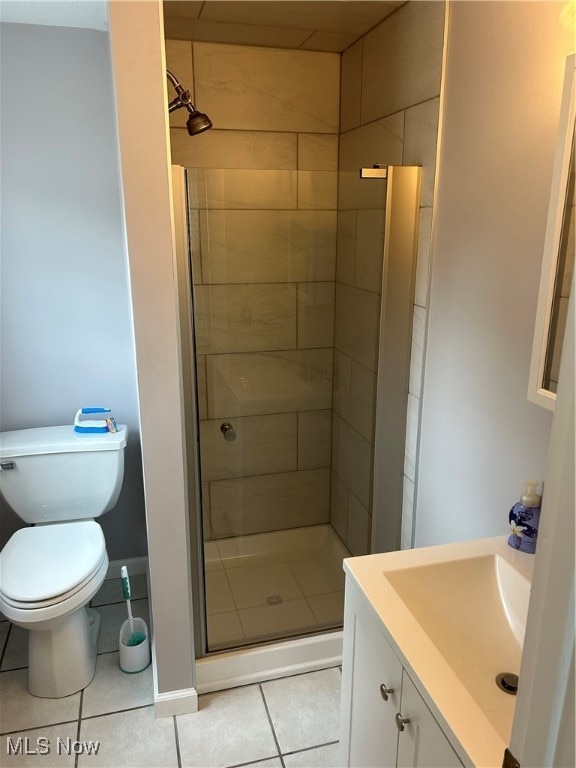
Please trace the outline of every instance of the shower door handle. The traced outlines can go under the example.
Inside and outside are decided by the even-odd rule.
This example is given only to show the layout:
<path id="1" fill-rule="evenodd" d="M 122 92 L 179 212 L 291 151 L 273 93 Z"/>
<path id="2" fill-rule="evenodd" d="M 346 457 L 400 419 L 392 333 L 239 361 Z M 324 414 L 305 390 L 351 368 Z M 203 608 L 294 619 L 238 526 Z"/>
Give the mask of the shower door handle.
<path id="1" fill-rule="evenodd" d="M 220 429 L 225 440 L 231 442 L 235 440 L 237 436 L 232 424 L 226 422 L 221 424 Z"/>

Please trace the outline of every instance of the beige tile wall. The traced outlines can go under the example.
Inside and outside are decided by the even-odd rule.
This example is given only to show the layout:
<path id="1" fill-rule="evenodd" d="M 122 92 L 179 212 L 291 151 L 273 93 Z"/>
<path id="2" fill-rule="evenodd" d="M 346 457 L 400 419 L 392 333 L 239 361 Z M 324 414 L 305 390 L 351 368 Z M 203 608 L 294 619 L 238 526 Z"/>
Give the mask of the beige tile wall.
<path id="1" fill-rule="evenodd" d="M 187 136 L 184 119 L 171 118 L 172 162 L 188 167 L 192 235 L 195 246 L 193 259 L 204 514 L 205 537 L 219 538 L 324 523 L 329 520 L 337 209 L 337 186 L 340 56 L 333 54 L 168 40 L 167 64 L 192 92 L 199 109 L 211 115 L 215 128 L 194 138 Z M 223 421 L 232 422 L 237 439 L 225 442 L 220 429 Z"/>
<path id="2" fill-rule="evenodd" d="M 369 552 L 372 509 L 373 454 L 377 357 L 382 270 L 385 182 L 359 179 L 359 168 L 376 163 L 422 165 L 422 188 L 411 369 L 407 421 L 407 444 L 404 484 L 402 547 L 411 546 L 417 433 L 428 288 L 428 274 L 443 42 L 444 6 L 442 2 L 408 2 L 342 54 L 341 82 L 338 227 L 336 278 L 331 513 L 332 524 L 354 555 Z"/>

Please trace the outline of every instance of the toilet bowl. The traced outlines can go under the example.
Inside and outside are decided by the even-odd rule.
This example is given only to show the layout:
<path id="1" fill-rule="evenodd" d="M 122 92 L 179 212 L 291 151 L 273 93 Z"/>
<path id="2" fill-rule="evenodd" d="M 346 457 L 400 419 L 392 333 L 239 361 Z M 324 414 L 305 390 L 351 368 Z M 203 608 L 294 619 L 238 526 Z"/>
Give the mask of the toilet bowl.
<path id="1" fill-rule="evenodd" d="M 126 428 L 120 439 L 116 435 L 74 438 L 69 432 L 72 428 L 53 427 L 0 434 L 0 490 L 17 513 L 27 521 L 37 525 L 16 531 L 0 553 L 0 611 L 15 624 L 29 630 L 28 689 L 34 696 L 56 698 L 76 693 L 91 682 L 95 669 L 100 619 L 98 612 L 86 606 L 100 587 L 107 573 L 108 563 L 104 536 L 100 526 L 92 517 L 114 507 L 119 493 L 123 471 L 123 450 L 126 443 Z M 109 455 L 101 463 L 97 458 L 105 452 Z"/>

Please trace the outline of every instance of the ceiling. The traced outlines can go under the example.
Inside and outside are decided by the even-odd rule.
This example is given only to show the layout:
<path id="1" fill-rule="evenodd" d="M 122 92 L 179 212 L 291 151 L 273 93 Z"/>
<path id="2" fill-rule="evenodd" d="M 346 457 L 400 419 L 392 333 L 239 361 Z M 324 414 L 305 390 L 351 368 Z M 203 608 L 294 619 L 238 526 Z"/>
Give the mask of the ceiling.
<path id="1" fill-rule="evenodd" d="M 165 35 L 167 39 L 175 39 L 320 51 L 341 52 L 403 4 L 405 0 L 210 0 L 204 2 L 193 0 L 164 0 Z"/>

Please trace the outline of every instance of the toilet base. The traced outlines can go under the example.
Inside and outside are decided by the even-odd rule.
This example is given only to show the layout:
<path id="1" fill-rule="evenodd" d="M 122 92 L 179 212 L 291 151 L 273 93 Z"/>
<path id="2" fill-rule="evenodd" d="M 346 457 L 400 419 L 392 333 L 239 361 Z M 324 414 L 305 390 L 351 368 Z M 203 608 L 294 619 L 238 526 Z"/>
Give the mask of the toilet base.
<path id="1" fill-rule="evenodd" d="M 98 639 L 101 625 L 101 616 L 96 610 L 82 607 L 59 621 L 51 628 L 44 630 L 31 630 L 29 636 L 29 660 L 28 689 L 32 695 L 44 698 L 61 698 L 77 692 L 84 688 L 91 682 L 95 671 Z"/>

